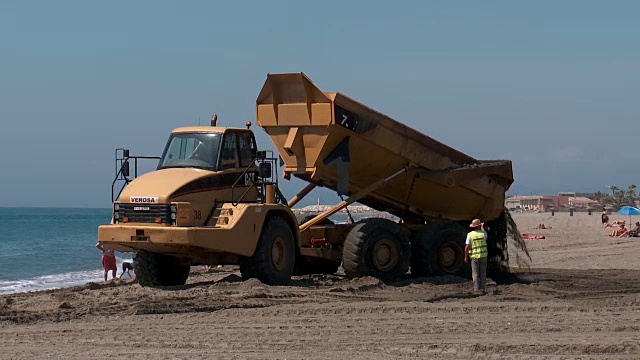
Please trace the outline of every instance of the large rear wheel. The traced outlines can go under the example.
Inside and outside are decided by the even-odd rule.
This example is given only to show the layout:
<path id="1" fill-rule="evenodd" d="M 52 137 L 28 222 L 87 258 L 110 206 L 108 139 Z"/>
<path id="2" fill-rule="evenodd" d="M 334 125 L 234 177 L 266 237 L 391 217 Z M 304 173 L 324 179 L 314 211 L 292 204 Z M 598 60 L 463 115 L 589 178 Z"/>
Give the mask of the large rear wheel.
<path id="1" fill-rule="evenodd" d="M 190 265 L 181 263 L 179 259 L 175 257 L 158 253 L 144 252 L 138 252 L 134 257 L 134 270 L 138 281 L 141 286 L 148 286 L 150 287 L 184 285 L 188 277 L 190 270 Z"/>
<path id="2" fill-rule="evenodd" d="M 403 227 L 389 220 L 383 219 L 366 219 L 357 223 L 347 235 L 343 251 L 343 267 L 347 276 L 352 277 L 373 276 L 388 282 L 399 280 L 408 270 L 411 253 L 410 245 L 406 232 Z"/>
<path id="3" fill-rule="evenodd" d="M 242 257 L 239 262 L 241 274 L 243 279 L 256 278 L 266 284 L 274 285 L 287 283 L 292 276 L 295 263 L 296 251 L 295 241 L 293 233 L 288 223 L 280 217 L 273 217 L 268 219 L 263 229 L 258 243 L 253 256 L 249 257 Z"/>
<path id="4" fill-rule="evenodd" d="M 416 276 L 429 276 L 449 274 L 461 276 L 469 276 L 469 268 L 464 262 L 464 249 L 467 232 L 465 228 L 455 222 L 435 221 L 426 225 L 415 233 L 412 239 L 412 250 L 411 273 Z"/>

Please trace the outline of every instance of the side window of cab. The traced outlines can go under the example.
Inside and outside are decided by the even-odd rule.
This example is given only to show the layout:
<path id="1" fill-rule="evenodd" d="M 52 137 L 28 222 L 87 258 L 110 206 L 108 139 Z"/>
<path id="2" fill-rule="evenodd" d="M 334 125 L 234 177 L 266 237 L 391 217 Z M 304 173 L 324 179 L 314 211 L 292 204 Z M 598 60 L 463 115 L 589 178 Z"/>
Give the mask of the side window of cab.
<path id="1" fill-rule="evenodd" d="M 224 136 L 224 138 L 220 155 L 220 170 L 228 169 L 237 168 L 239 167 L 237 145 L 237 134 L 232 131 L 227 131 Z"/>
<path id="2" fill-rule="evenodd" d="M 238 132 L 239 157 L 240 162 L 240 166 L 244 168 L 249 166 L 253 163 L 253 159 L 256 148 L 255 142 L 253 138 L 252 133 L 248 131 Z"/>

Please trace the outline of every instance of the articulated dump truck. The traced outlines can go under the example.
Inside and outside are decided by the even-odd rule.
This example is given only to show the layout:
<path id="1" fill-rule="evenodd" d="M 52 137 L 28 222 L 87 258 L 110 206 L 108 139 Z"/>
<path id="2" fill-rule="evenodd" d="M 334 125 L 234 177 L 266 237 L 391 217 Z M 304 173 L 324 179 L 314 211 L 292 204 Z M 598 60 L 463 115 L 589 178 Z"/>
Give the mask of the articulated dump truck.
<path id="1" fill-rule="evenodd" d="M 492 271 L 507 269 L 506 235 L 508 214 L 504 208 L 505 193 L 513 182 L 511 161 L 485 161 L 477 160 L 416 131 L 341 94 L 323 92 L 302 73 L 268 75 L 257 100 L 256 122 L 269 136 L 278 152 L 259 151 L 248 122 L 246 128 L 218 127 L 215 115 L 210 126 L 179 128 L 172 132 L 156 170 L 131 179 L 128 164 L 136 159 L 124 151 L 116 171 L 127 183 L 113 204 L 112 224 L 99 226 L 99 241 L 119 251 L 135 253 L 134 268 L 142 286 L 162 286 L 185 284 L 191 265 L 238 264 L 243 278 L 257 278 L 267 284 L 284 284 L 295 274 L 335 273 L 341 264 L 347 277 L 373 276 L 386 281 L 396 281 L 409 272 L 416 277 L 449 274 L 466 276 L 471 272 L 464 262 L 464 243 L 471 219 L 481 218 L 488 229 L 489 261 Z M 316 186 L 334 190 L 343 200 L 325 212 L 299 221 L 291 209 Z M 366 218 L 353 223 L 332 223 L 330 217 L 355 202 L 395 215 L 399 222 L 381 218 Z M 287 202 L 277 185 L 280 171 L 286 180 L 294 176 L 309 183 Z"/>

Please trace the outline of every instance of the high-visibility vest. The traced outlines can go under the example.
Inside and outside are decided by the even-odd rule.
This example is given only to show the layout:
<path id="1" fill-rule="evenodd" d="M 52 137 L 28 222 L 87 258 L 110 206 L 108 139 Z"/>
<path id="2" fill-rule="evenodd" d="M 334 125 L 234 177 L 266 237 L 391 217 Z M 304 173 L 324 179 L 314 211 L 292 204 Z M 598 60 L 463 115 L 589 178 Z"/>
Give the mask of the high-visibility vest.
<path id="1" fill-rule="evenodd" d="M 471 259 L 476 259 L 485 258 L 488 256 L 487 245 L 485 237 L 484 232 L 480 230 L 473 230 L 468 235 L 471 241 L 471 245 L 470 256 Z"/>

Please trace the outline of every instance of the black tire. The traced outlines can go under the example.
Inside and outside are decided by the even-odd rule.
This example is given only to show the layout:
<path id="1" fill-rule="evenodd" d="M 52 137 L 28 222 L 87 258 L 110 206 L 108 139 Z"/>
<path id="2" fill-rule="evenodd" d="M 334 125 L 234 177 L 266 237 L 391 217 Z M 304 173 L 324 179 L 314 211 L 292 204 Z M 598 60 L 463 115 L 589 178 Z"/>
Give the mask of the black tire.
<path id="1" fill-rule="evenodd" d="M 335 261 L 319 258 L 309 257 L 303 256 L 299 256 L 296 260 L 294 275 L 321 274 L 331 275 L 335 274 L 338 270 L 341 263 L 340 261 Z"/>
<path id="2" fill-rule="evenodd" d="M 343 266 L 346 276 L 352 278 L 366 276 L 374 276 L 386 282 L 390 282 L 398 280 L 408 271 L 411 254 L 410 244 L 405 228 L 387 219 L 366 219 L 357 223 L 347 235 L 343 251 Z"/>
<path id="3" fill-rule="evenodd" d="M 464 252 L 466 236 L 468 231 L 456 222 L 436 221 L 428 224 L 423 227 L 415 233 L 412 239 L 412 252 L 411 271 L 412 275 L 420 277 L 450 274 L 460 276 L 468 277 L 470 273 L 470 267 L 464 263 Z"/>
<path id="4" fill-rule="evenodd" d="M 162 254 L 147 252 L 138 252 L 134 257 L 134 270 L 138 281 L 141 286 L 147 286 L 151 287 L 162 286 L 169 286 L 184 285 L 189 275 L 190 270 L 190 266 L 182 264 L 177 257 Z"/>
<path id="5" fill-rule="evenodd" d="M 259 279 L 263 283 L 272 285 L 285 284 L 290 281 L 294 269 L 296 254 L 296 246 L 293 233 L 288 223 L 282 217 L 273 217 L 268 219 L 262 230 L 262 232 L 253 256 L 249 257 L 241 257 L 239 260 L 241 274 L 243 279 L 255 278 Z"/>

